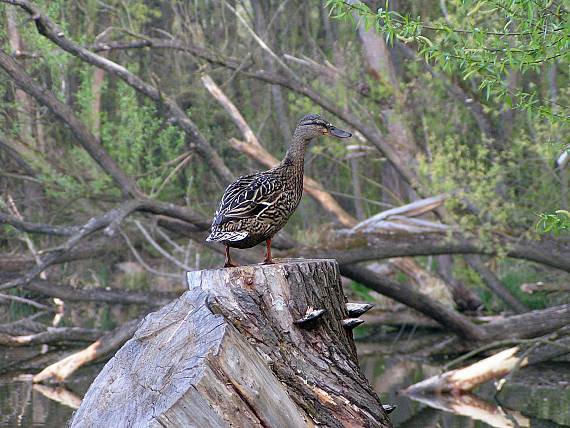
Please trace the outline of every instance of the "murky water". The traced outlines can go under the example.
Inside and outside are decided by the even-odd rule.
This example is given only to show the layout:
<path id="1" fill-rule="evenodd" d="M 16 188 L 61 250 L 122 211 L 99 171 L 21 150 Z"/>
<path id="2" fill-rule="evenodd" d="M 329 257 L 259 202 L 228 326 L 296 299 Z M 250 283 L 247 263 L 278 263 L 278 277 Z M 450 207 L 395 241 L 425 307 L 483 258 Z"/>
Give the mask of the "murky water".
<path id="1" fill-rule="evenodd" d="M 0 378 L 0 427 L 41 427 L 58 428 L 66 426 L 75 409 L 79 407 L 82 397 L 103 365 L 99 364 L 84 369 L 68 384 L 64 387 L 60 387 L 32 384 L 30 375 L 5 376 Z"/>
<path id="2" fill-rule="evenodd" d="M 398 407 L 390 416 L 394 427 L 416 428 L 441 427 L 450 428 L 503 427 L 507 428 L 546 427 L 570 426 L 570 363 L 551 363 L 534 366 L 524 369 L 514 375 L 505 383 L 501 392 L 497 394 L 495 386 L 491 381 L 472 393 L 474 394 L 407 397 L 398 394 L 399 391 L 416 382 L 440 372 L 438 367 L 420 362 L 407 361 L 401 358 L 366 356 L 360 358 L 363 368 L 384 403 L 394 404 Z"/>
<path id="3" fill-rule="evenodd" d="M 493 385 L 487 385 L 475 393 L 454 397 L 417 397 L 413 399 L 398 395 L 399 390 L 424 377 L 435 373 L 436 368 L 422 363 L 370 356 L 361 357 L 363 367 L 384 402 L 396 405 L 396 410 L 390 415 L 395 427 L 416 428 L 443 427 L 447 428 L 518 427 L 551 427 L 570 426 L 570 363 L 545 364 L 523 370 L 509 381 L 499 395 L 495 398 Z M 58 388 L 32 384 L 29 377 L 9 378 L 0 378 L 0 427 L 64 427 L 100 367 L 86 369 L 65 388 Z"/>
<path id="4" fill-rule="evenodd" d="M 384 403 L 394 404 L 398 408 L 390 415 L 395 427 L 418 428 L 432 428 L 527 427 L 549 427 L 570 426 L 570 363 L 553 363 L 527 368 L 515 374 L 505 385 L 501 393 L 497 395 L 493 384 L 488 384 L 471 394 L 456 396 L 430 396 L 409 398 L 398 394 L 400 390 L 420 380 L 439 372 L 439 366 L 420 360 L 413 360 L 404 354 L 398 354 L 389 343 L 382 352 L 371 352 L 367 349 L 360 358 L 362 368 Z M 65 388 L 58 388 L 31 384 L 31 376 L 4 374 L 0 379 L 0 427 L 64 427 L 74 411 L 80 404 L 81 398 L 102 366 L 98 365 L 82 369 Z M 7 353 L 22 352 L 0 348 L 0 367 L 6 368 L 6 362 L 16 356 Z M 33 361 L 37 356 L 31 353 L 27 361 Z M 368 345 L 360 344 L 360 350 Z M 373 346 L 385 346 L 381 343 Z"/>
<path id="5" fill-rule="evenodd" d="M 30 382 L 22 381 L 5 381 L 0 381 L 0 426 L 5 427 L 64 427 L 67 421 L 71 416 L 73 409 L 49 398 L 41 392 L 36 389 Z"/>

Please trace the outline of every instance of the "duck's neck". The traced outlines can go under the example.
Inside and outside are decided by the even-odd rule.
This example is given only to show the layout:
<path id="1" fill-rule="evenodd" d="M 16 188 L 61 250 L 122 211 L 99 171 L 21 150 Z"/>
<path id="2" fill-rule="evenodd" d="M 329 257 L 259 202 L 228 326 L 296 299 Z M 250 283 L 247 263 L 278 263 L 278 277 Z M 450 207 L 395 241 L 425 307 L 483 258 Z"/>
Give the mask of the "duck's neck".
<path id="1" fill-rule="evenodd" d="M 292 140 L 283 160 L 282 159 L 281 165 L 286 166 L 293 166 L 298 168 L 303 169 L 304 161 L 305 154 L 308 141 L 304 136 L 297 132 L 295 132 L 293 136 Z"/>

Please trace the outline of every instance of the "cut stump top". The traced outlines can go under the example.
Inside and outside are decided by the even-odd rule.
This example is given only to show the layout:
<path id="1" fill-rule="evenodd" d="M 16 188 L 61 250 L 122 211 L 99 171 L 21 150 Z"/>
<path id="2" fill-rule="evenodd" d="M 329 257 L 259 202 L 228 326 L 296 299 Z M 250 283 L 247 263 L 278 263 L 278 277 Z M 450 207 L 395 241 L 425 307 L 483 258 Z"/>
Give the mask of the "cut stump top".
<path id="1" fill-rule="evenodd" d="M 174 426 L 219 427 L 241 426 L 264 427 L 293 427 L 322 425 L 331 427 L 354 426 L 389 427 L 390 423 L 376 395 L 360 371 L 351 332 L 341 324 L 348 315 L 337 263 L 333 260 L 286 259 L 271 265 L 256 265 L 189 272 L 187 276 L 189 290 L 179 298 L 143 320 L 133 338 L 126 343 L 107 364 L 91 386 L 72 421 L 72 426 Z M 325 309 L 312 325 L 300 326 L 293 323 L 314 309 Z"/>

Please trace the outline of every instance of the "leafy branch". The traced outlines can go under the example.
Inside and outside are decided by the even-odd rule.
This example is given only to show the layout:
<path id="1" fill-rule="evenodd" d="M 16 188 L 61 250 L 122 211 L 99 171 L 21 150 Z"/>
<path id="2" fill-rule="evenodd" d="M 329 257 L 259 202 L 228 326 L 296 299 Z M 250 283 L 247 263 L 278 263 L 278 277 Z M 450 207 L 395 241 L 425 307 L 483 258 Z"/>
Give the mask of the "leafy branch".
<path id="1" fill-rule="evenodd" d="M 552 233 L 557 235 L 565 231 L 570 231 L 570 212 L 566 210 L 558 210 L 553 213 L 543 213 L 539 214 L 539 219 L 536 225 L 537 232 L 545 233 Z"/>
<path id="2" fill-rule="evenodd" d="M 433 22 L 427 22 L 420 17 L 414 17 L 409 13 L 390 9 L 389 0 L 378 11 L 373 11 L 363 2 L 348 2 L 344 0 L 329 0 L 327 4 L 333 18 L 350 20 L 356 23 L 363 23 L 366 29 L 374 28 L 385 36 L 386 42 L 392 44 L 397 40 L 406 44 L 413 44 L 426 61 L 434 63 L 447 73 L 460 75 L 464 80 L 473 79 L 478 83 L 478 88 L 488 100 L 492 98 L 511 107 L 548 117 L 552 120 L 570 121 L 570 111 L 566 108 L 553 108 L 547 100 L 541 100 L 537 90 L 514 90 L 509 87 L 508 75 L 517 69 L 520 73 L 533 72 L 540 73 L 542 65 L 565 61 L 570 57 L 570 28 L 567 23 L 568 12 L 563 6 L 540 0 L 514 2 L 503 0 L 481 0 L 474 2 L 461 2 L 454 14 L 472 27 L 455 28 L 452 19 L 435 18 Z"/>

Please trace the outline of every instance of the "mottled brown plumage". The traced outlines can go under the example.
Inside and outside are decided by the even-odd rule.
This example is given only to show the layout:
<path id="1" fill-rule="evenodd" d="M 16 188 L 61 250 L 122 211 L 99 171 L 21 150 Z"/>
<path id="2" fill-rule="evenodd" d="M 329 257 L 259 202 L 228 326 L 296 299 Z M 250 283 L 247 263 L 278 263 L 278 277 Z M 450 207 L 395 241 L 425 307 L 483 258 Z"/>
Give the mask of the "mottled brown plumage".
<path id="1" fill-rule="evenodd" d="M 231 261 L 228 248 L 250 248 L 264 241 L 267 243 L 267 253 L 264 263 L 271 263 L 271 238 L 284 226 L 299 204 L 303 191 L 304 158 L 306 147 L 312 139 L 326 134 L 339 138 L 349 138 L 351 134 L 336 128 L 316 114 L 310 114 L 303 117 L 297 126 L 287 153 L 279 165 L 267 171 L 240 177 L 227 187 L 215 214 L 210 234 L 206 241 L 217 241 L 226 245 L 226 267 L 235 266 Z"/>

